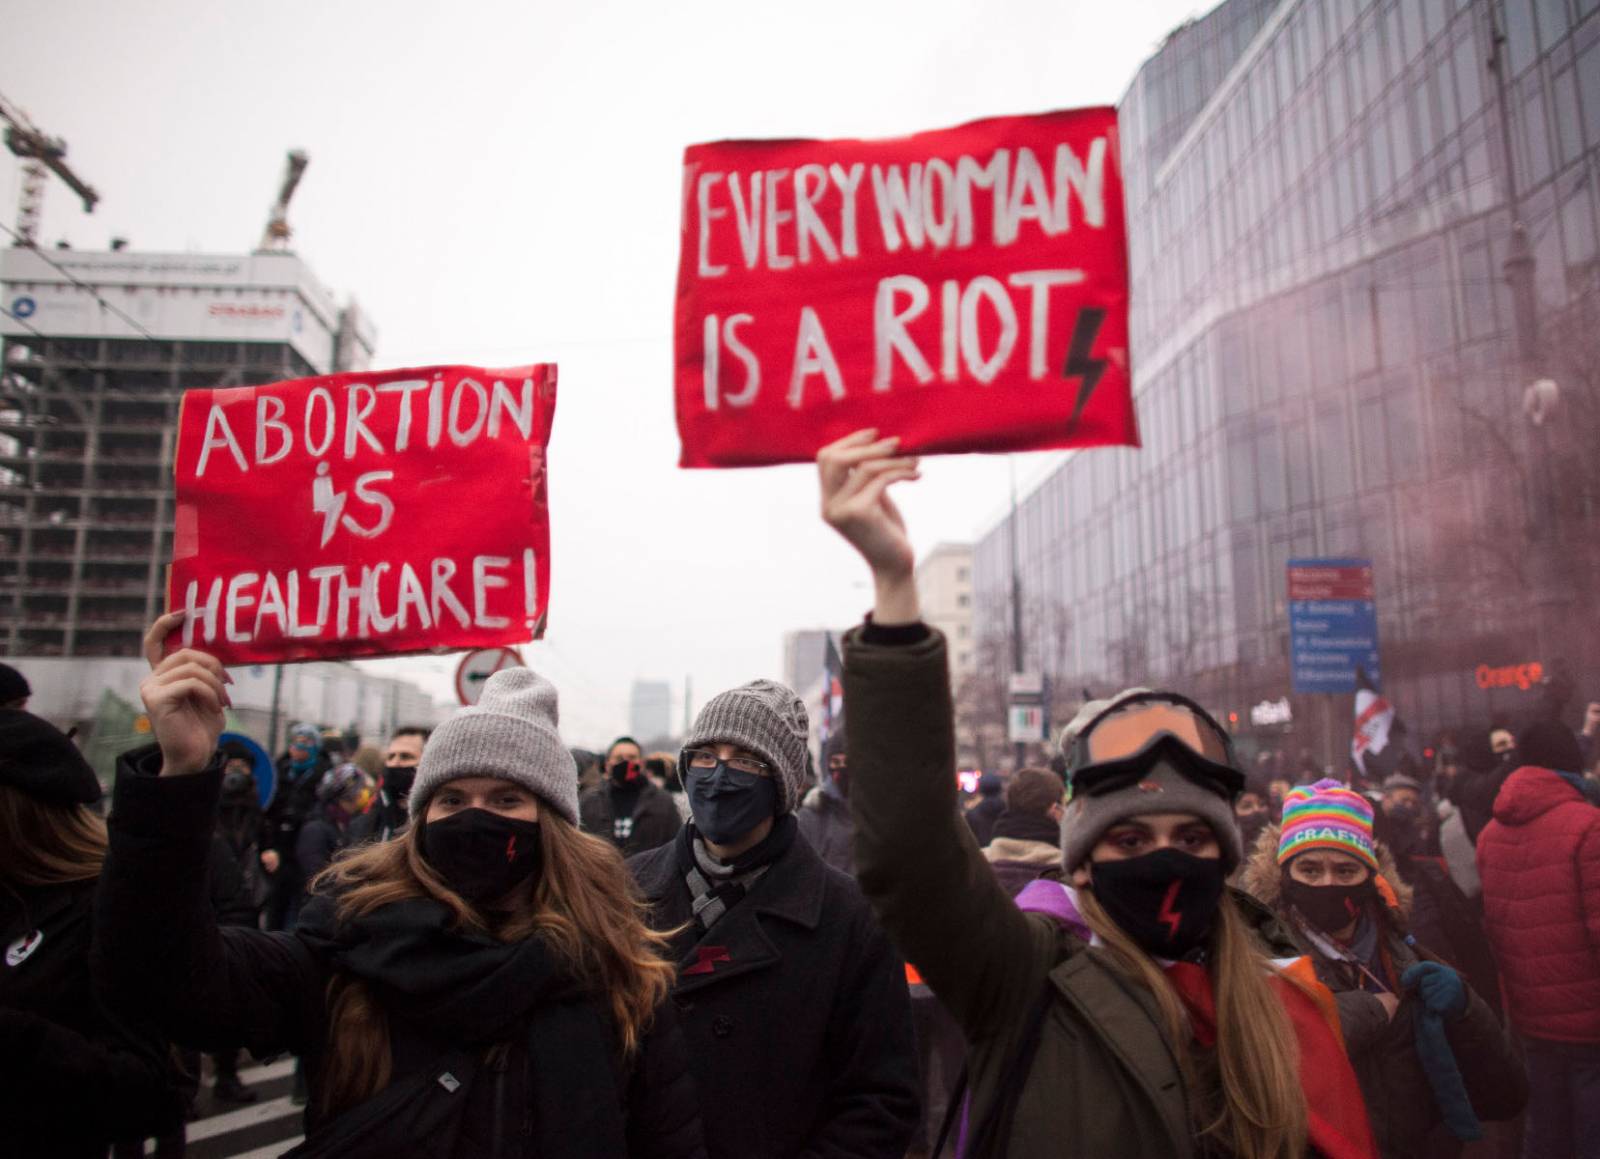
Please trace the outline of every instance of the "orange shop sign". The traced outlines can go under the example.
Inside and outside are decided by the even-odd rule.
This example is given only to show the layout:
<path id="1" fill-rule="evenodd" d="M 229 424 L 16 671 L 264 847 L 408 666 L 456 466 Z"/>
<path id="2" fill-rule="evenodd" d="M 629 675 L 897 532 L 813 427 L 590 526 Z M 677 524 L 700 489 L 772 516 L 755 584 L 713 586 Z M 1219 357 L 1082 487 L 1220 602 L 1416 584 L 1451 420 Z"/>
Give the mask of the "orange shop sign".
<path id="1" fill-rule="evenodd" d="M 1474 673 L 1477 686 L 1484 690 L 1515 687 L 1526 690 L 1542 681 L 1544 674 L 1543 666 L 1536 661 L 1522 664 L 1494 667 L 1484 664 L 1479 665 Z"/>

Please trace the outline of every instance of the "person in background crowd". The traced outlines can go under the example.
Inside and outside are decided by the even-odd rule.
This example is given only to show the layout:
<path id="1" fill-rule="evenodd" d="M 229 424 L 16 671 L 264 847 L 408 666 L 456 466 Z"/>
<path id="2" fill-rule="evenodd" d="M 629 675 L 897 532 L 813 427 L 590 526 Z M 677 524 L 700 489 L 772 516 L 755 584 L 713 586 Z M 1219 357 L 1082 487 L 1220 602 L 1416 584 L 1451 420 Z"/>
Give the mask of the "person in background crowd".
<path id="1" fill-rule="evenodd" d="M 658 751 L 648 755 L 645 760 L 647 773 L 657 785 L 665 791 L 671 799 L 681 821 L 686 821 L 690 815 L 676 756 L 670 753 Z"/>
<path id="2" fill-rule="evenodd" d="M 1231 799 L 1244 785 L 1230 739 L 1202 709 L 1181 697 L 1139 689 L 1086 705 L 1061 736 L 1073 792 L 1061 830 L 1063 882 L 1036 881 L 1011 905 L 955 811 L 954 719 L 945 638 L 921 621 L 911 541 L 887 487 L 917 476 L 916 461 L 893 458 L 897 440 L 874 441 L 871 431 L 848 436 L 819 453 L 823 516 L 871 565 L 876 597 L 870 619 L 845 637 L 844 688 L 851 711 L 850 753 L 859 881 L 897 942 L 960 1023 L 967 1035 L 970 1091 L 959 1148 L 964 1155 L 1137 1157 L 1371 1155 L 1374 1149 L 1358 1087 L 1326 1005 L 1333 1000 L 1303 964 L 1291 978 L 1270 965 L 1253 929 L 1273 918 L 1225 893 L 1225 876 L 1243 857 Z M 1029 893 L 1042 895 L 1029 913 L 1020 908 Z"/>
<path id="3" fill-rule="evenodd" d="M 384 764 L 384 753 L 374 745 L 363 743 L 355 749 L 348 760 L 355 765 L 372 780 L 375 785 L 381 782 Z"/>
<path id="4" fill-rule="evenodd" d="M 1493 818 L 1478 839 L 1486 928 L 1499 965 L 1508 1021 L 1522 1039 L 1532 1091 L 1526 1122 L 1525 1155 L 1530 1159 L 1600 1156 L 1600 812 L 1582 793 L 1575 770 L 1581 759 L 1575 736 L 1558 721 L 1530 725 L 1519 741 L 1522 764 L 1506 781 L 1495 802 Z"/>
<path id="5" fill-rule="evenodd" d="M 20 671 L 8 665 L 0 663 L 0 709 L 10 709 L 25 710 L 32 692 L 31 687 Z"/>
<path id="6" fill-rule="evenodd" d="M 824 773 L 820 785 L 808 792 L 797 815 L 800 832 L 827 865 L 847 875 L 854 875 L 853 827 L 848 804 L 848 768 L 844 729 L 836 729 L 829 738 L 823 753 Z"/>
<path id="7" fill-rule="evenodd" d="M 1494 803 L 1502 786 L 1517 766 L 1514 743 L 1511 732 L 1503 728 L 1495 728 L 1488 732 L 1468 736 L 1461 747 L 1462 769 L 1450 786 L 1450 798 L 1461 814 L 1464 828 L 1475 847 L 1483 829 L 1492 820 Z"/>
<path id="8" fill-rule="evenodd" d="M 1497 727 L 1490 730 L 1489 740 L 1491 752 L 1496 756 L 1502 758 L 1509 758 L 1516 748 L 1517 742 L 1515 735 L 1509 728 Z"/>
<path id="9" fill-rule="evenodd" d="M 1588 770 L 1600 759 L 1600 702 L 1591 702 L 1586 706 L 1584 717 L 1578 737 L 1582 769 Z"/>
<path id="10" fill-rule="evenodd" d="M 265 912 L 267 930 L 287 930 L 293 928 L 307 879 L 296 861 L 296 849 L 301 827 L 315 810 L 317 789 L 323 776 L 332 766 L 322 747 L 321 732 L 315 725 L 303 721 L 290 726 L 288 750 L 277 761 L 276 792 L 267 809 L 266 843 L 261 860 L 270 877 L 271 890 Z"/>
<path id="11" fill-rule="evenodd" d="M 1294 788 L 1294 781 L 1288 774 L 1280 772 L 1269 780 L 1266 785 L 1266 791 L 1269 819 L 1275 821 L 1281 816 L 1283 805 L 1288 793 Z"/>
<path id="12" fill-rule="evenodd" d="M 296 858 L 307 885 L 307 893 L 301 905 L 310 899 L 311 883 L 332 861 L 336 852 L 346 844 L 347 832 L 352 821 L 364 814 L 373 803 L 376 795 L 373 780 L 354 763 L 346 762 L 326 772 L 316 792 L 317 812 L 302 824 L 296 847 Z"/>
<path id="13" fill-rule="evenodd" d="M 358 739 L 355 735 L 330 726 L 322 730 L 320 736 L 320 751 L 327 759 L 330 766 L 345 763 L 358 745 Z"/>
<path id="14" fill-rule="evenodd" d="M 1389 848 L 1405 855 L 1429 855 L 1438 851 L 1438 838 L 1422 797 L 1422 783 L 1409 773 L 1400 772 L 1387 775 L 1382 784 L 1380 804 L 1389 824 Z"/>
<path id="15" fill-rule="evenodd" d="M 979 847 L 986 846 L 993 837 L 993 825 L 1005 808 L 1003 793 L 1005 782 L 998 773 L 985 773 L 980 776 L 977 789 L 979 799 L 965 811 L 964 818 Z"/>
<path id="16" fill-rule="evenodd" d="M 377 796 L 371 808 L 351 821 L 346 832 L 346 843 L 352 847 L 373 840 L 388 840 L 400 831 L 407 819 L 407 802 L 430 730 L 417 726 L 402 726 L 391 735 L 384 753 Z"/>
<path id="17" fill-rule="evenodd" d="M 21 1159 L 103 1159 L 113 1141 L 181 1133 L 184 1104 L 168 1062 L 168 1046 L 147 1027 L 108 1012 L 92 990 L 88 963 L 94 895 L 106 848 L 106 826 L 93 808 L 101 799 L 101 785 L 71 739 L 42 719 L 19 709 L 0 708 L 0 951 L 0 1097 L 1 1153 Z"/>
<path id="18" fill-rule="evenodd" d="M 1025 768 L 1016 772 L 1003 792 L 1005 808 L 993 825 L 992 836 L 983 853 L 1007 894 L 1014 897 L 1030 882 L 1038 877 L 1060 877 L 1060 824 L 1064 809 L 1064 786 L 1060 777 L 1046 769 Z"/>
<path id="19" fill-rule="evenodd" d="M 806 710 L 790 688 L 760 679 L 711 698 L 686 736 L 680 761 L 693 816 L 672 843 L 633 858 L 628 865 L 651 907 L 651 926 L 672 934 L 671 951 L 679 966 L 675 997 L 682 1010 L 711 1159 L 786 1159 L 803 1156 L 901 1159 L 917 1119 L 917 1089 L 910 1014 L 902 964 L 852 880 L 828 867 L 799 833 L 794 811 L 799 804 L 809 736 Z"/>
<path id="20" fill-rule="evenodd" d="M 1463 774 L 1460 753 L 1454 745 L 1447 744 L 1440 747 L 1434 775 L 1435 809 L 1439 847 L 1452 880 L 1466 898 L 1478 908 L 1481 886 L 1476 864 L 1476 853 L 1472 837 L 1468 833 L 1462 811 L 1455 801 L 1454 792 Z M 1491 999 L 1490 993 L 1485 992 L 1485 999 Z"/>
<path id="21" fill-rule="evenodd" d="M 1481 912 L 1456 884 L 1437 845 L 1424 805 L 1420 783 L 1401 772 L 1386 777 L 1379 807 L 1373 816 L 1375 838 L 1393 857 L 1393 872 L 1410 890 L 1406 915 L 1409 932 L 1431 953 L 1460 970 L 1475 991 L 1497 1013 L 1499 1004 L 1498 972 L 1482 925 Z"/>
<path id="22" fill-rule="evenodd" d="M 1273 803 L 1270 779 L 1263 779 L 1259 772 L 1253 777 L 1249 778 L 1233 804 L 1235 819 L 1240 829 L 1243 848 L 1249 853 L 1264 829 L 1276 819 L 1277 811 Z"/>
<path id="23" fill-rule="evenodd" d="M 1345 1041 L 1382 1154 L 1388 1159 L 1409 1159 L 1427 1154 L 1429 1134 L 1443 1122 L 1461 1139 L 1482 1137 L 1481 1121 L 1515 1118 L 1527 1100 L 1527 1080 L 1494 1013 L 1457 971 L 1439 960 L 1407 927 L 1412 890 L 1397 873 L 1390 851 L 1374 841 L 1373 810 L 1365 797 L 1331 778 L 1290 792 L 1282 819 L 1255 848 L 1243 879 L 1244 887 L 1294 926 L 1309 944 L 1318 977 L 1337 994 Z"/>
<path id="24" fill-rule="evenodd" d="M 208 877 L 212 911 L 219 925 L 233 925 L 259 929 L 261 908 L 267 896 L 267 882 L 259 859 L 263 820 L 252 754 L 236 742 L 225 742 L 221 749 L 224 765 L 223 780 Z M 246 1105 L 256 1102 L 258 1096 L 239 1079 L 237 1048 L 213 1052 L 214 1079 L 212 1093 L 217 1102 Z"/>
<path id="25" fill-rule="evenodd" d="M 109 852 L 96 911 L 94 970 L 102 992 L 121 1009 L 147 1009 L 178 1041 L 246 1045 L 259 1056 L 288 1050 L 305 1055 L 310 1089 L 305 1154 L 318 1157 L 436 1156 L 454 1159 L 699 1159 L 704 1155 L 682 1040 L 666 997 L 672 980 L 613 847 L 577 831 L 576 771 L 557 731 L 557 695 L 548 681 L 525 667 L 499 671 L 485 683 L 479 705 L 462 710 L 433 733 L 409 798 L 412 823 L 394 840 L 367 844 L 337 860 L 322 877 L 295 933 L 218 928 L 204 904 L 202 835 L 211 823 L 222 776 L 215 749 L 227 696 L 219 661 L 195 649 L 160 655 L 179 614 L 158 619 L 145 641 L 153 671 L 140 688 L 158 742 L 120 759 Z"/>
<path id="26" fill-rule="evenodd" d="M 605 757 L 606 780 L 595 788 L 583 793 L 580 799 L 580 818 L 585 831 L 609 841 L 619 849 L 625 858 L 669 843 L 683 825 L 677 808 L 666 792 L 652 784 L 646 774 L 639 745 L 629 737 L 621 737 L 612 743 Z"/>

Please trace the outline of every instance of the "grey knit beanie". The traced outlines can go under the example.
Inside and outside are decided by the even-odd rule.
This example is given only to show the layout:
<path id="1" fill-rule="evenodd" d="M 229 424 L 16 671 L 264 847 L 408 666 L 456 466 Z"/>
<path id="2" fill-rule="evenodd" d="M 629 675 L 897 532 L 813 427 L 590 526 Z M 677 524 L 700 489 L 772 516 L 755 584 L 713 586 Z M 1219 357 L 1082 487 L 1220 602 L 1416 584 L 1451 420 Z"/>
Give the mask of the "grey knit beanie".
<path id="1" fill-rule="evenodd" d="M 408 802 L 410 818 L 418 819 L 432 794 L 446 782 L 464 777 L 487 776 L 508 780 L 528 789 L 575 826 L 578 822 L 577 766 L 558 734 L 558 696 L 553 684 L 527 667 L 501 669 L 485 682 L 479 704 L 462 709 L 430 734 Z"/>
<path id="2" fill-rule="evenodd" d="M 756 753 L 776 770 L 780 801 L 780 815 L 792 812 L 798 807 L 804 787 L 808 752 L 809 720 L 803 703 L 790 687 L 763 678 L 717 695 L 701 710 L 682 746 L 685 750 L 715 743 L 732 743 Z M 687 772 L 688 762 L 682 759 L 679 766 Z"/>
<path id="3" fill-rule="evenodd" d="M 1165 763 L 1158 763 L 1137 784 L 1099 795 L 1073 793 L 1061 820 L 1062 866 L 1068 873 L 1082 865 L 1105 832 L 1120 822 L 1136 816 L 1161 813 L 1191 813 L 1206 821 L 1216 834 L 1227 871 L 1231 873 L 1243 859 L 1243 843 L 1231 802 L 1222 794 L 1203 787 Z M 1122 702 L 1151 692 L 1147 688 L 1130 688 L 1106 699 L 1087 702 L 1060 734 L 1060 749 L 1070 756 L 1073 743 L 1090 722 Z M 1068 767 L 1069 787 L 1074 770 Z"/>

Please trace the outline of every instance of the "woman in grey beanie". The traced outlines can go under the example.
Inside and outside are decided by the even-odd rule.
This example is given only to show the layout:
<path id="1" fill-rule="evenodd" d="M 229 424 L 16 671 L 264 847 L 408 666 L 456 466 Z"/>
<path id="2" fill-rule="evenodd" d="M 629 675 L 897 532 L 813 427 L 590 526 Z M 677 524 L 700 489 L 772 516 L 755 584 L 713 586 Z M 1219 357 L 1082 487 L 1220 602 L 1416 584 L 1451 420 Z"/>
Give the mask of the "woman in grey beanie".
<path id="1" fill-rule="evenodd" d="M 432 734 L 408 801 L 413 824 L 393 840 L 364 845 L 335 861 L 313 884 L 313 896 L 293 934 L 217 928 L 204 905 L 204 854 L 223 774 L 216 746 L 228 697 L 218 660 L 195 649 L 161 657 L 162 642 L 181 620 L 181 613 L 156 621 L 145 643 L 153 671 L 140 689 L 159 745 L 125 755 L 119 765 L 111 839 L 97 918 L 97 979 L 113 1003 L 151 1018 L 178 1040 L 302 1055 L 308 1076 L 307 1138 L 296 1159 L 401 1155 L 693 1159 L 705 1155 L 682 1036 L 666 997 L 672 974 L 613 847 L 576 829 L 576 768 L 557 731 L 557 695 L 550 683 L 526 668 L 499 672 L 486 683 L 480 704 L 461 711 Z"/>

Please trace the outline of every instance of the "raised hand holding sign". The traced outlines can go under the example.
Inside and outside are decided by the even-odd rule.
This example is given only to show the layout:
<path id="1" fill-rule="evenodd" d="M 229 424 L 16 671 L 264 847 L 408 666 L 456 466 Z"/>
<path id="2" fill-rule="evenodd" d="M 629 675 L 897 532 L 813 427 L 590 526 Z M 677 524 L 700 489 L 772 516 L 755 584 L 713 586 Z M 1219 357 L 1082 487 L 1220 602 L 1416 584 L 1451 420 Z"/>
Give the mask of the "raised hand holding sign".
<path id="1" fill-rule="evenodd" d="M 161 775 L 180 775 L 203 771 L 212 758 L 225 725 L 224 709 L 232 705 L 226 686 L 229 680 L 218 658 L 198 649 L 181 649 L 163 657 L 164 640 L 182 625 L 184 613 L 180 611 L 164 614 L 154 622 L 144 637 L 144 652 L 153 672 L 140 684 L 140 694 L 163 757 Z"/>

